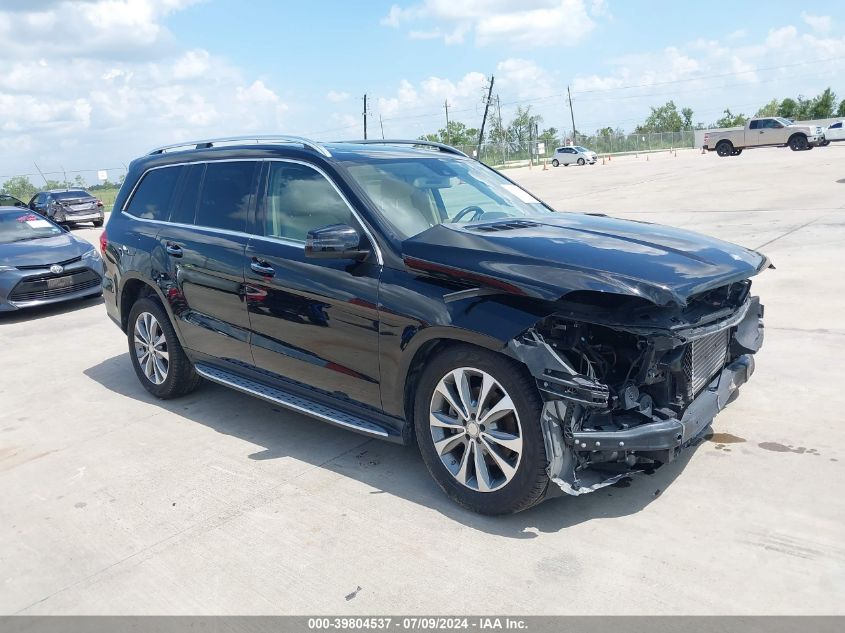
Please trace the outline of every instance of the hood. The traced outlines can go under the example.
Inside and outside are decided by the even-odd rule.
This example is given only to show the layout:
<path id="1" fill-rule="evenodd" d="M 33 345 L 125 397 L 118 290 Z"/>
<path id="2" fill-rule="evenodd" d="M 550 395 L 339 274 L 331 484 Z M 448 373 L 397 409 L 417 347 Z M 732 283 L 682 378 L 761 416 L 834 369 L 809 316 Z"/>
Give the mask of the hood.
<path id="1" fill-rule="evenodd" d="M 75 258 L 94 248 L 89 242 L 81 240 L 68 233 L 33 240 L 0 244 L 0 266 L 36 266 L 53 264 Z"/>
<path id="2" fill-rule="evenodd" d="M 703 291 L 753 276 L 769 265 L 768 259 L 760 253 L 726 242 L 688 231 L 654 224 L 574 213 L 557 213 L 549 216 L 471 224 L 440 224 L 402 243 L 403 257 L 409 269 L 434 276 L 447 276 L 473 285 L 498 289 L 511 294 L 530 296 L 553 301 L 575 291 L 595 291 L 642 297 L 658 305 L 684 305 L 688 298 Z"/>

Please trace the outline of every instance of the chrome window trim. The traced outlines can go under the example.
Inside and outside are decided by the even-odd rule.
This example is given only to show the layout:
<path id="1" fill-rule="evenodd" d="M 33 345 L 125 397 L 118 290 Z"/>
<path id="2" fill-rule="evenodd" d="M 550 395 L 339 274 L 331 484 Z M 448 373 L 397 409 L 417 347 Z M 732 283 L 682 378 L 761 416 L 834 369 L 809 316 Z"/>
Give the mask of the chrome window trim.
<path id="1" fill-rule="evenodd" d="M 226 235 L 243 236 L 253 239 L 304 247 L 305 242 L 285 238 L 253 234 L 245 231 L 235 231 L 196 224 L 188 224 L 138 217 L 128 212 L 127 208 L 133 199 L 137 189 L 148 173 L 155 170 L 192 165 L 231 162 L 254 162 L 258 163 L 273 162 L 281 162 L 299 164 L 312 169 L 319 173 L 334 189 L 346 205 L 359 224 L 362 230 L 372 244 L 378 266 L 384 266 L 384 261 L 382 252 L 374 236 L 358 212 L 332 179 L 320 167 L 302 160 L 283 158 L 265 158 L 259 159 L 249 158 L 212 160 L 207 159 L 174 163 L 151 167 L 145 170 L 134 186 L 120 212 L 137 221 L 189 229 L 197 228 Z M 263 195 L 259 192 L 259 199 Z"/>

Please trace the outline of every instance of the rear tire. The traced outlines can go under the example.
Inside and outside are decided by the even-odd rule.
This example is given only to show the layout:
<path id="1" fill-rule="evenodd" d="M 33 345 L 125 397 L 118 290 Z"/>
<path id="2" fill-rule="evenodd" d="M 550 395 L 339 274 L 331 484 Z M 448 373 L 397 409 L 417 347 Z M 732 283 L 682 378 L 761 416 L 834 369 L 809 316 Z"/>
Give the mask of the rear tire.
<path id="1" fill-rule="evenodd" d="M 93 222 L 93 226 L 96 228 L 102 227 L 104 223 L 104 220 L 94 220 Z"/>
<path id="2" fill-rule="evenodd" d="M 560 164 L 558 160 L 557 159 L 553 159 L 552 162 L 552 166 L 554 167 L 558 167 Z"/>
<path id="3" fill-rule="evenodd" d="M 726 157 L 731 155 L 734 150 L 733 145 L 728 141 L 722 141 L 717 144 L 716 149 L 717 154 L 721 157 Z"/>
<path id="4" fill-rule="evenodd" d="M 428 363 L 419 380 L 415 394 L 414 419 L 416 437 L 424 461 L 431 475 L 448 496 L 457 503 L 478 513 L 492 515 L 515 513 L 529 508 L 542 500 L 549 484 L 545 446 L 540 425 L 542 403 L 534 380 L 522 365 L 500 354 L 479 348 L 461 345 L 447 349 Z M 457 385 L 466 377 L 466 398 L 461 398 Z"/>
<path id="5" fill-rule="evenodd" d="M 155 298 L 145 297 L 135 302 L 129 314 L 127 332 L 130 359 L 137 376 L 145 389 L 158 398 L 169 399 L 184 395 L 195 390 L 202 381 L 184 351 L 166 312 L 162 305 Z"/>
<path id="6" fill-rule="evenodd" d="M 794 151 L 802 151 L 806 150 L 810 147 L 807 140 L 806 136 L 802 134 L 797 134 L 789 139 L 789 147 Z"/>

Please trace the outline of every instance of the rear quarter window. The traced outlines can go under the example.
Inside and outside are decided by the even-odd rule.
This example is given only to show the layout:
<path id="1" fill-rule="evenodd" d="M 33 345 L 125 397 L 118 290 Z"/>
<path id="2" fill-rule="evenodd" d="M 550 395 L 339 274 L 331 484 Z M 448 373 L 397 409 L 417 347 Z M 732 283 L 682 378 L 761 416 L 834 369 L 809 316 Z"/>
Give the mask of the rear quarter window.
<path id="1" fill-rule="evenodd" d="M 163 167 L 165 168 L 153 169 L 145 174 L 125 209 L 128 213 L 138 218 L 154 220 L 167 220 L 172 199 L 179 178 L 181 167 Z"/>

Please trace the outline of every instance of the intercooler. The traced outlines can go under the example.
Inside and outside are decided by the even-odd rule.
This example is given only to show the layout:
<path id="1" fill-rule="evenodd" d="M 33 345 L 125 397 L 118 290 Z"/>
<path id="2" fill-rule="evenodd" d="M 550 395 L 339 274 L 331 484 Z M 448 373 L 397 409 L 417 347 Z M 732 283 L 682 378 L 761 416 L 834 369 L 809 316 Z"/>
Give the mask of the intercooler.
<path id="1" fill-rule="evenodd" d="M 730 332 L 730 327 L 720 331 L 695 340 L 688 345 L 684 354 L 682 366 L 687 382 L 687 400 L 693 400 L 699 393 L 724 366 L 728 360 L 727 354 Z"/>

